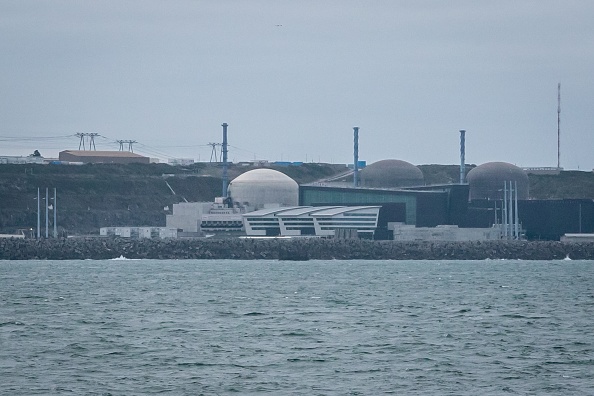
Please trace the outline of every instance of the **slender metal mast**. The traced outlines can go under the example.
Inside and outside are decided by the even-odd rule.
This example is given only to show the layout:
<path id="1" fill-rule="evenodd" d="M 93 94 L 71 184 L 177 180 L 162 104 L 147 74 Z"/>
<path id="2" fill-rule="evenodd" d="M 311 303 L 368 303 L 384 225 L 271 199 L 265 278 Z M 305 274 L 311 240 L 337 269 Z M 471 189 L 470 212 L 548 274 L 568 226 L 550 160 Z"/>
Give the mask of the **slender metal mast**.
<path id="1" fill-rule="evenodd" d="M 41 208 L 40 201 L 40 189 L 38 186 L 37 193 L 37 240 L 41 239 L 40 238 L 40 229 L 41 225 L 40 212 L 40 206 Z"/>
<path id="2" fill-rule="evenodd" d="M 562 84 L 558 83 L 558 107 L 557 111 L 558 115 L 557 130 L 558 139 L 557 144 L 557 168 L 560 169 L 560 123 L 561 103 L 561 97 L 560 93 L 561 85 Z"/>
<path id="3" fill-rule="evenodd" d="M 494 201 L 494 225 L 498 225 L 498 214 L 497 201 Z"/>
<path id="4" fill-rule="evenodd" d="M 54 189 L 54 193 L 53 212 L 53 237 L 56 238 L 57 238 L 58 235 L 57 230 L 57 192 L 55 187 Z"/>
<path id="5" fill-rule="evenodd" d="M 516 235 L 516 239 L 520 239 L 520 218 L 518 214 L 518 182 L 514 180 L 514 231 Z"/>
<path id="6" fill-rule="evenodd" d="M 223 131 L 222 153 L 223 157 L 223 171 L 222 180 L 223 178 L 222 184 L 223 182 L 222 190 L 223 198 L 227 198 L 228 178 L 228 170 L 227 155 L 228 151 L 227 146 L 228 146 L 227 137 L 227 130 L 228 124 L 226 123 L 222 123 Z"/>
<path id="7" fill-rule="evenodd" d="M 502 222 L 504 239 L 508 239 L 508 233 L 507 214 L 508 210 L 507 205 L 507 181 L 504 181 L 503 202 Z"/>
<path id="8" fill-rule="evenodd" d="M 509 181 L 509 208 L 508 212 L 509 220 L 508 218 L 509 234 L 510 238 L 508 239 L 514 239 L 513 228 L 513 193 L 512 189 L 513 189 L 512 185 L 512 181 Z"/>

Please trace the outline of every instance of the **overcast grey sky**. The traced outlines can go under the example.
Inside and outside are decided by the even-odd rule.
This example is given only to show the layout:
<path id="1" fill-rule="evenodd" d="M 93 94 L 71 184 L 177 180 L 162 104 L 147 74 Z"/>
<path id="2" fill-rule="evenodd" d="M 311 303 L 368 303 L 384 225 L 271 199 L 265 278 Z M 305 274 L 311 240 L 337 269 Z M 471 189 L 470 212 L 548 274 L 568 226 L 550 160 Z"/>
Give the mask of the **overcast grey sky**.
<path id="1" fill-rule="evenodd" d="M 459 160 L 459 129 L 467 129 L 467 163 L 479 164 L 490 161 L 505 161 L 521 166 L 557 166 L 557 84 L 561 82 L 561 165 L 567 169 L 592 170 L 594 159 L 594 1 L 550 0 L 444 1 L 400 0 L 301 0 L 123 1 L 1 0 L 0 9 L 0 155 L 26 155 L 37 149 L 48 158 L 63 149 L 78 149 L 77 132 L 95 132 L 106 138 L 96 139 L 97 149 L 119 149 L 116 139 L 137 141 L 133 151 L 164 159 L 174 157 L 210 160 L 209 142 L 221 142 L 221 122 L 229 123 L 230 161 L 257 159 L 346 163 L 353 161 L 353 126 L 360 126 L 360 159 L 370 163 L 391 157 L 419 164 L 457 164 Z M 24 137 L 15 141 L 5 137 Z"/>

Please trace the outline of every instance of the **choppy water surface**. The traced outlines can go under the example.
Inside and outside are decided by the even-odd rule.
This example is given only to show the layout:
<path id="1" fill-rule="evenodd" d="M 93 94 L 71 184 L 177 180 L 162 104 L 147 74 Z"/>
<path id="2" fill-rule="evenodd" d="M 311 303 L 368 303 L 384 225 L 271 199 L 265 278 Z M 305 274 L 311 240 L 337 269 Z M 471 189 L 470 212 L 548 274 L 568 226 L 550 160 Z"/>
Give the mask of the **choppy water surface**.
<path id="1" fill-rule="evenodd" d="M 46 261 L 0 262 L 0 393 L 8 395 L 60 394 L 135 395 L 157 394 L 204 395 L 246 394 L 369 395 L 377 394 L 458 395 L 518 394 L 523 395 L 594 395 L 594 261 L 537 262 L 533 261 L 430 262 L 414 261 L 320 261 L 298 262 L 258 261 Z"/>

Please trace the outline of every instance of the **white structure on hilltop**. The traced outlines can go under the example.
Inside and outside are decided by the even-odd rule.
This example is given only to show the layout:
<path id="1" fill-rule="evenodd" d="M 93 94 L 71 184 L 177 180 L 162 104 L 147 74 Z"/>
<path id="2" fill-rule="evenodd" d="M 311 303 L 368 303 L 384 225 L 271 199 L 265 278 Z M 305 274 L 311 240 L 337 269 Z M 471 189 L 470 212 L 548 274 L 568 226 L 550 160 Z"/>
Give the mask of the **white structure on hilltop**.
<path id="1" fill-rule="evenodd" d="M 28 156 L 0 156 L 0 164 L 43 164 L 46 159 L 40 156 L 34 156 L 30 155 Z"/>
<path id="2" fill-rule="evenodd" d="M 168 164 L 172 166 L 188 166 L 194 164 L 194 159 L 182 158 L 172 158 L 168 159 Z"/>

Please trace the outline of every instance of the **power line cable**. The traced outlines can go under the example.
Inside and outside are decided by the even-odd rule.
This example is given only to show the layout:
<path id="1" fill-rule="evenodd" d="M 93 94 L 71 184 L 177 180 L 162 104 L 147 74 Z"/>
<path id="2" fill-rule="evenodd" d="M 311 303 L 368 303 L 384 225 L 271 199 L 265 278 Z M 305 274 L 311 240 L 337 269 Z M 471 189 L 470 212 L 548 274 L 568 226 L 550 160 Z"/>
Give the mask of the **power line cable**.
<path id="1" fill-rule="evenodd" d="M 210 145 L 206 144 L 199 144 L 195 145 L 171 145 L 161 146 L 159 147 L 166 148 L 186 148 L 205 147 L 210 147 Z"/>
<path id="2" fill-rule="evenodd" d="M 28 148 L 31 142 L 44 142 L 44 149 L 57 149 L 64 148 L 64 145 L 57 146 L 60 142 L 69 141 L 74 142 L 73 138 L 80 139 L 80 134 L 67 134 L 69 135 L 46 136 L 6 136 L 0 135 L 0 141 L 11 147 L 22 148 Z M 167 146 L 160 146 L 157 148 L 141 143 L 135 142 L 139 148 L 137 151 L 145 153 L 149 155 L 170 159 L 179 157 L 161 150 L 163 148 L 185 148 L 190 149 L 211 147 L 210 144 L 173 145 Z M 100 134 L 94 134 L 97 144 L 106 145 L 114 151 L 118 150 L 120 146 L 119 140 Z M 235 150 L 244 152 L 256 157 L 260 155 L 255 152 L 232 145 L 228 145 Z"/>
<path id="3" fill-rule="evenodd" d="M 141 147 L 138 151 L 147 153 L 151 155 L 155 155 L 168 159 L 178 158 L 175 156 L 173 156 L 168 153 L 163 152 L 155 148 L 145 145 L 141 143 L 137 143 L 137 145 Z"/>
<path id="4" fill-rule="evenodd" d="M 158 149 L 139 142 L 137 141 L 133 141 L 136 145 L 134 150 L 138 153 L 146 154 L 150 156 L 163 157 L 161 158 L 169 159 L 178 158 L 175 156 L 173 156 Z M 107 141 L 119 150 L 120 145 L 119 140 L 108 137 L 104 135 L 99 135 L 102 139 Z"/>
<path id="5" fill-rule="evenodd" d="M 251 154 L 255 156 L 259 156 L 259 154 L 253 151 L 245 149 L 240 148 L 236 146 L 230 145 L 228 146 L 237 150 L 243 151 Z"/>
<path id="6" fill-rule="evenodd" d="M 57 140 L 70 139 L 77 135 L 71 134 L 72 135 L 54 136 L 19 136 L 15 137 L 11 136 L 0 136 L 0 141 L 16 141 L 14 142 L 23 141 L 29 141 L 52 140 Z"/>

